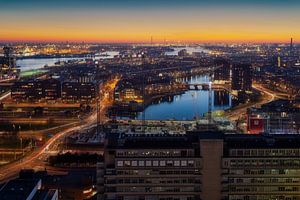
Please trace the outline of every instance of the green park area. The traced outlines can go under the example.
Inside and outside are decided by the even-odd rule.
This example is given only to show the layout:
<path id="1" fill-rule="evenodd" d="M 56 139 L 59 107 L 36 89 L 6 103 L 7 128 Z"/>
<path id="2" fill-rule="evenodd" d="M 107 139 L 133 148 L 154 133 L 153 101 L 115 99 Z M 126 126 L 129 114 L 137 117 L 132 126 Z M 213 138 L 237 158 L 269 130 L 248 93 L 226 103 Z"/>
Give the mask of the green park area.
<path id="1" fill-rule="evenodd" d="M 40 75 L 47 72 L 47 70 L 39 69 L 35 69 L 37 70 L 30 70 L 22 72 L 21 71 L 20 77 L 23 78 L 29 77 L 33 76 Z"/>

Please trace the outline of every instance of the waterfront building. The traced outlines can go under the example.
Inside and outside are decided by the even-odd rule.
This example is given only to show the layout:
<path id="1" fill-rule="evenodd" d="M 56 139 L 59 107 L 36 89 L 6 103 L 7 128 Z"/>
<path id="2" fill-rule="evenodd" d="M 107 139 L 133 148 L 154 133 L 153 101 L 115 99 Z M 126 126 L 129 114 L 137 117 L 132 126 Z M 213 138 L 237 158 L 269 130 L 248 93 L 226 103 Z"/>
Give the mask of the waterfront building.
<path id="1" fill-rule="evenodd" d="M 18 78 L 19 76 L 20 71 L 16 66 L 16 59 L 14 55 L 13 54 L 13 49 L 14 48 L 5 46 L 3 49 L 4 55 L 3 57 L 0 57 L 0 81 L 1 79 L 5 79 Z"/>
<path id="2" fill-rule="evenodd" d="M 113 200 L 168 200 L 198 200 L 202 199 L 217 200 L 242 200 L 247 199 L 251 200 L 300 199 L 299 193 L 300 189 L 300 135 L 263 135 L 225 134 L 218 132 L 191 132 L 183 135 L 156 134 L 152 135 L 124 134 L 110 134 L 107 139 L 104 155 L 104 163 L 98 163 L 97 175 L 99 199 Z"/>
<path id="3" fill-rule="evenodd" d="M 252 91 L 252 74 L 251 65 L 249 64 L 240 63 L 236 63 L 232 65 L 231 83 L 232 90 L 245 92 L 246 91 Z"/>
<path id="4" fill-rule="evenodd" d="M 223 59 L 216 59 L 214 62 L 214 64 L 216 68 L 216 70 L 214 70 L 213 79 L 215 82 L 219 83 L 223 83 L 229 81 L 230 81 L 230 64 L 227 60 Z"/>
<path id="5" fill-rule="evenodd" d="M 16 60 L 13 54 L 13 48 L 11 47 L 6 46 L 3 48 L 4 54 L 4 60 L 6 64 L 9 68 L 15 68 L 16 66 Z"/>
<path id="6" fill-rule="evenodd" d="M 178 52 L 178 56 L 183 57 L 188 56 L 189 55 L 186 49 L 183 49 Z"/>
<path id="7" fill-rule="evenodd" d="M 123 103 L 129 103 L 134 101 L 135 102 L 139 103 L 143 102 L 143 98 L 141 90 L 137 85 L 133 83 L 128 80 L 122 80 L 124 81 L 119 81 L 114 91 L 114 101 L 118 103 L 118 102 Z"/>

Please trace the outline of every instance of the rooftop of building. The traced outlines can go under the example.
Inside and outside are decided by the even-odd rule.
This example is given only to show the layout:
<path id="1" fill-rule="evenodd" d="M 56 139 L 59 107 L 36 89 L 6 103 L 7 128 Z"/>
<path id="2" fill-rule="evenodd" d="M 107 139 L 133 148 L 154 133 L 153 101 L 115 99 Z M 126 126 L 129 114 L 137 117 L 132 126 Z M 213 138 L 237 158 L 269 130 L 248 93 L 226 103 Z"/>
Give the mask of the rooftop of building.
<path id="1" fill-rule="evenodd" d="M 55 195 L 57 195 L 57 192 L 59 191 L 52 189 L 53 190 L 44 189 L 42 190 L 37 191 L 37 192 L 34 196 L 32 200 L 52 200 Z"/>
<path id="2" fill-rule="evenodd" d="M 279 99 L 265 104 L 261 106 L 261 108 L 257 110 L 264 112 L 282 112 L 286 111 L 293 112 L 300 112 L 300 108 L 296 107 L 295 106 L 295 102 L 289 100 Z"/>
<path id="3" fill-rule="evenodd" d="M 151 134 L 119 134 L 114 134 L 114 136 L 109 138 L 108 142 L 109 142 L 107 147 L 110 148 L 120 148 L 118 149 L 127 148 L 131 148 L 135 149 L 144 148 L 144 149 L 151 148 L 159 148 L 163 149 L 180 148 L 191 148 L 191 143 L 194 141 L 190 138 L 183 135 L 178 135 L 158 134 L 153 135 Z"/>
<path id="4" fill-rule="evenodd" d="M 264 149 L 271 148 L 287 148 L 285 149 L 294 148 L 300 148 L 300 135 L 294 134 L 272 134 L 274 135 L 264 134 L 255 135 L 247 134 L 228 134 L 214 131 L 210 132 L 201 132 L 193 131 L 186 134 L 146 134 L 111 134 L 108 139 L 107 149 L 186 149 L 193 148 L 202 140 L 224 140 L 224 147 L 228 149 L 235 148 L 241 148 L 248 149 L 255 148 L 253 149 L 266 148 Z"/>
<path id="5" fill-rule="evenodd" d="M 227 135 L 224 140 L 226 147 L 230 149 L 230 148 L 245 149 L 267 149 L 271 148 L 278 149 L 285 149 L 300 148 L 300 135 L 296 134 L 275 134 L 271 135 L 263 134 L 254 135 L 248 134 L 238 134 L 236 135 Z"/>
<path id="6" fill-rule="evenodd" d="M 27 198 L 33 191 L 37 186 L 41 180 L 39 179 L 16 179 L 8 182 L 1 188 L 0 192 L 0 196 L 1 200 L 26 200 Z"/>

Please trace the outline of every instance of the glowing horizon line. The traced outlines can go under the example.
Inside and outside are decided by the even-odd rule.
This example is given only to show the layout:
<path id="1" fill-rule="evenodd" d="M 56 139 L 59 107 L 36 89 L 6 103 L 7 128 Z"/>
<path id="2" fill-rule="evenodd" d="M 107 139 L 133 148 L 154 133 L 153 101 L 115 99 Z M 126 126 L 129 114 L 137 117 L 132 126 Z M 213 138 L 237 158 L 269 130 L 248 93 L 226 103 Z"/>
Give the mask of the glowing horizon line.
<path id="1" fill-rule="evenodd" d="M 88 43 L 115 43 L 134 44 L 138 43 L 151 44 L 151 41 L 142 39 L 143 40 L 130 40 L 122 39 L 118 40 L 116 39 L 108 40 L 86 39 L 69 39 L 71 40 L 65 39 L 0 39 L 0 43 L 23 43 L 27 42 L 32 43 L 61 43 L 65 42 L 76 43 L 83 43 L 81 42 Z M 284 40 L 285 39 L 279 40 L 267 40 L 262 39 L 254 40 L 248 39 L 250 40 L 244 39 L 215 39 L 217 40 L 209 39 L 205 40 L 205 39 L 201 40 L 189 39 L 174 40 L 170 40 L 164 41 L 166 40 L 160 39 L 154 40 L 153 44 L 176 44 L 185 43 L 189 44 L 202 43 L 241 43 L 239 44 L 246 43 L 260 44 L 267 43 L 290 43 L 290 39 L 293 37 L 289 37 L 288 39 Z M 295 38 L 293 38 L 293 43 L 296 44 L 300 44 L 300 42 L 297 42 Z"/>

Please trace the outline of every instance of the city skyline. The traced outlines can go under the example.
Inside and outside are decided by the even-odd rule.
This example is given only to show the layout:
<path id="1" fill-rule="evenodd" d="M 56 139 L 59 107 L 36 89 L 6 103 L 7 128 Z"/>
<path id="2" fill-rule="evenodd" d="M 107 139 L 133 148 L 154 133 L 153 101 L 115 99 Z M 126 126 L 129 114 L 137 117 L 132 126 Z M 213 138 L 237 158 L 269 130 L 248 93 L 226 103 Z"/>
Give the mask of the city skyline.
<path id="1" fill-rule="evenodd" d="M 0 36 L 0 41 L 26 41 L 53 42 L 58 41 L 83 42 L 115 42 L 150 43 L 152 37 L 155 43 L 167 42 L 172 43 L 180 42 L 185 43 L 208 42 L 240 42 L 259 43 L 270 42 L 287 43 L 292 36 L 297 43 L 300 37 L 300 29 L 297 25 L 300 17 L 299 13 L 300 3 L 294 0 L 283 1 L 269 0 L 263 2 L 257 1 L 237 1 L 233 0 L 227 1 L 214 0 L 208 2 L 188 0 L 184 2 L 178 1 L 160 1 L 142 2 L 134 0 L 121 1 L 117 0 L 107 2 L 90 0 L 86 1 L 60 1 L 42 2 L 33 0 L 25 1 L 0 1 L 0 23 L 1 27 Z"/>
<path id="2" fill-rule="evenodd" d="M 300 11 L 300 0 L 86 0 L 0 0 L 0 200 L 63 200 L 68 199 L 85 200 L 300 200 Z"/>

